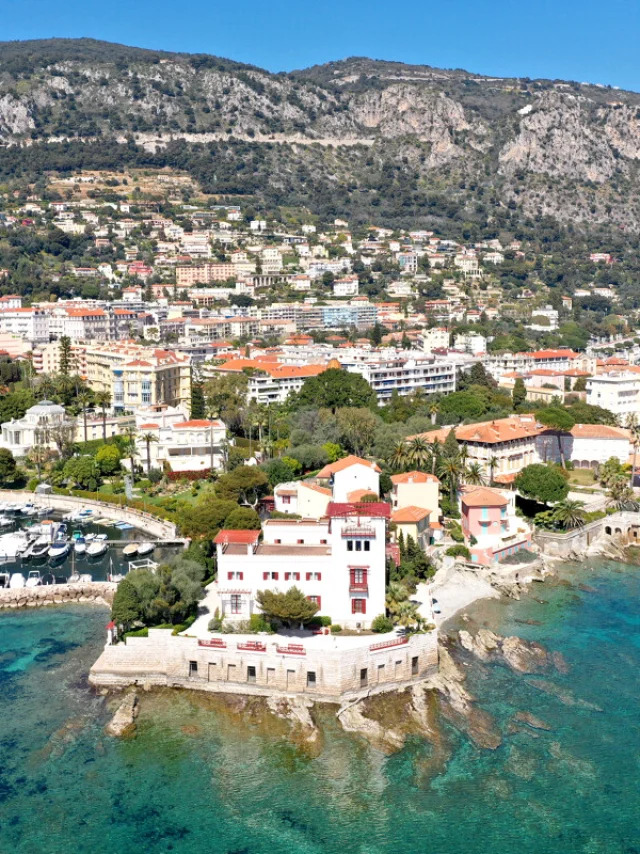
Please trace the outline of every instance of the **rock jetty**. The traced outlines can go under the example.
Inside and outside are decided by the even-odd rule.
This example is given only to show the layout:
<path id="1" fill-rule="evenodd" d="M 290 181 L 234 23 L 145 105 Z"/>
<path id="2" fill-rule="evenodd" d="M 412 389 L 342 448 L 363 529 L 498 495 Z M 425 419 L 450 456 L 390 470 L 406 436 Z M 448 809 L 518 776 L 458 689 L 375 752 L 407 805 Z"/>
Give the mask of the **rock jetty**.
<path id="1" fill-rule="evenodd" d="M 111 721 L 106 727 L 106 734 L 118 737 L 122 737 L 126 735 L 131 735 L 135 730 L 135 720 L 138 714 L 138 698 L 136 693 L 132 692 L 126 696 L 118 708 Z"/>
<path id="2" fill-rule="evenodd" d="M 109 582 L 92 582 L 86 583 L 50 585 L 27 588 L 11 589 L 0 589 L 0 609 L 35 608 L 56 605 L 82 603 L 101 604 L 107 606 L 111 606 L 117 585 Z"/>

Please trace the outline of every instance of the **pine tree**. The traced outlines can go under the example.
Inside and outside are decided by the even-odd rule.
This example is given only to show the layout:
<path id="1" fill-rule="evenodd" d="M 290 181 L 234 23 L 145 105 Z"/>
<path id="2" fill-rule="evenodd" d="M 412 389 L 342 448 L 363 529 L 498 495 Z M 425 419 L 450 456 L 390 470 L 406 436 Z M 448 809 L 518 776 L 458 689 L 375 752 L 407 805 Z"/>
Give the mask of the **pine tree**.
<path id="1" fill-rule="evenodd" d="M 526 387 L 522 378 L 518 377 L 515 382 L 512 394 L 513 406 L 516 411 L 526 401 L 527 395 Z"/>
<path id="2" fill-rule="evenodd" d="M 60 340 L 59 352 L 60 368 L 60 374 L 65 377 L 69 375 L 71 364 L 71 339 L 67 336 L 63 336 Z"/>
<path id="3" fill-rule="evenodd" d="M 201 382 L 193 382 L 191 389 L 191 419 L 201 419 L 205 417 L 205 400 L 203 390 L 203 386 Z"/>

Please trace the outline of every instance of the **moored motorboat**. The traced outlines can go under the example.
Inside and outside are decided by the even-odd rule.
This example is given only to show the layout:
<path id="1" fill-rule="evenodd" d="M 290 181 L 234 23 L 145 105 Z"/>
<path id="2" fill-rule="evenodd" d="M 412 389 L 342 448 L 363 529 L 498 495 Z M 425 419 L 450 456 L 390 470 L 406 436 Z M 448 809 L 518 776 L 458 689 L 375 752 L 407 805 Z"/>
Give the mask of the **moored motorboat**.
<path id="1" fill-rule="evenodd" d="M 42 536 L 31 546 L 30 553 L 31 560 L 35 560 L 43 558 L 47 556 L 51 545 L 50 541 L 47 536 Z"/>
<path id="2" fill-rule="evenodd" d="M 9 587 L 12 589 L 20 589 L 25 587 L 26 582 L 23 573 L 14 573 L 11 575 Z"/>
<path id="3" fill-rule="evenodd" d="M 31 570 L 28 575 L 25 586 L 28 588 L 39 586 L 42 584 L 42 578 L 41 573 L 37 570 Z"/>
<path id="4" fill-rule="evenodd" d="M 49 572 L 42 575 L 42 585 L 47 586 L 53 585 L 57 583 L 56 577 L 53 573 Z"/>
<path id="5" fill-rule="evenodd" d="M 123 550 L 123 555 L 127 557 L 131 557 L 137 554 L 138 550 L 138 543 L 132 543 L 125 546 Z"/>
<path id="6" fill-rule="evenodd" d="M 75 538 L 74 545 L 74 550 L 75 554 L 79 555 L 84 554 L 87 550 L 87 545 L 85 540 L 83 537 Z"/>
<path id="7" fill-rule="evenodd" d="M 86 543 L 93 542 L 96 538 L 96 534 L 94 533 L 87 533 L 84 538 Z"/>
<path id="8" fill-rule="evenodd" d="M 69 542 L 55 542 L 50 546 L 48 550 L 48 554 L 51 559 L 61 559 L 67 556 L 71 548 Z"/>
<path id="9" fill-rule="evenodd" d="M 153 552 L 155 548 L 155 543 L 151 542 L 142 542 L 138 547 L 138 556 L 144 556 Z"/>
<path id="10" fill-rule="evenodd" d="M 80 574 L 74 571 L 70 577 L 68 578 L 67 583 L 71 584 L 82 583 L 92 583 L 92 578 L 91 574 L 86 573 L 84 574 Z"/>
<path id="11" fill-rule="evenodd" d="M 98 557 L 102 555 L 107 551 L 108 547 L 108 543 L 102 540 L 96 540 L 88 545 L 86 552 L 87 556 L 92 557 Z"/>

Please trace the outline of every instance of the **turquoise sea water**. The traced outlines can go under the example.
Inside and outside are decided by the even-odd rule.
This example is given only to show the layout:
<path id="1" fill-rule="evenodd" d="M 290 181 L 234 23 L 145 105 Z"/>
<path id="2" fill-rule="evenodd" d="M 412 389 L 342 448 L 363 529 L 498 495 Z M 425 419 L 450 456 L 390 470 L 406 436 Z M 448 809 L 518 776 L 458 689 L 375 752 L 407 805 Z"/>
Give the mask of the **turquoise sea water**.
<path id="1" fill-rule="evenodd" d="M 640 851 L 640 755 L 638 667 L 640 663 L 640 569 L 602 562 L 568 570 L 569 585 L 537 585 L 527 601 L 482 603 L 469 611 L 474 623 L 541 642 L 564 656 L 569 672 L 544 675 L 542 683 L 499 666 L 468 662 L 468 682 L 480 706 L 494 715 L 505 738 L 497 751 L 480 750 L 445 724 L 451 754 L 445 769 L 433 774 L 430 745 L 414 737 L 401 752 L 387 758 L 337 727 L 326 710 L 324 751 L 315 760 L 301 755 L 278 734 L 266 732 L 250 720 L 239 730 L 236 720 L 183 692 L 144 699 L 135 740 L 113 741 L 102 732 L 110 713 L 104 700 L 89 690 L 84 677 L 103 644 L 105 610 L 83 607 L 0 615 L 0 853 L 37 854 L 165 854 L 294 854 L 420 852 L 444 854 L 496 854 L 558 852 L 593 854 L 633 854 Z M 519 709 L 533 713 L 553 727 L 551 731 L 514 730 L 510 719 Z"/>

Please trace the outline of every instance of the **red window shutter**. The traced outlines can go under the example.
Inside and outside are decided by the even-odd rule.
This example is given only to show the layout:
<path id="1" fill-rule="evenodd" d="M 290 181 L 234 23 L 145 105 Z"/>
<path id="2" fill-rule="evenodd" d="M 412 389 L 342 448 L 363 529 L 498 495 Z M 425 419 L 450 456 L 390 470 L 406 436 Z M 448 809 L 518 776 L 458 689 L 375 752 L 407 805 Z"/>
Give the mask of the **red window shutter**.
<path id="1" fill-rule="evenodd" d="M 355 569 L 350 569 L 350 584 L 352 587 L 355 583 L 356 573 Z"/>
<path id="2" fill-rule="evenodd" d="M 273 580 L 278 580 L 279 576 L 279 573 L 277 572 L 275 572 L 272 574 Z"/>
<path id="3" fill-rule="evenodd" d="M 321 573 L 317 573 L 317 580 L 320 581 L 321 581 L 322 575 Z"/>
<path id="4" fill-rule="evenodd" d="M 239 580 L 243 580 L 243 572 L 240 572 L 239 575 Z"/>
<path id="5" fill-rule="evenodd" d="M 285 580 L 289 580 L 290 578 L 290 573 L 285 573 Z"/>
<path id="6" fill-rule="evenodd" d="M 366 599 L 362 599 L 361 602 L 361 612 L 362 614 L 366 614 Z"/>
<path id="7" fill-rule="evenodd" d="M 352 599 L 352 614 L 358 613 L 356 611 L 356 599 Z"/>
<path id="8" fill-rule="evenodd" d="M 294 580 L 299 581 L 300 579 L 300 574 L 299 572 L 295 572 L 294 575 Z"/>
<path id="9" fill-rule="evenodd" d="M 316 597 L 317 604 L 319 609 L 321 609 L 321 597 L 319 596 Z"/>
<path id="10" fill-rule="evenodd" d="M 263 580 L 268 580 L 269 576 L 269 573 L 265 571 L 264 573 L 263 571 Z"/>
<path id="11" fill-rule="evenodd" d="M 228 573 L 228 580 L 231 580 L 232 578 L 232 573 L 230 570 Z"/>
<path id="12" fill-rule="evenodd" d="M 306 579 L 307 581 L 311 580 L 311 574 L 312 573 L 308 572 L 306 574 Z"/>

